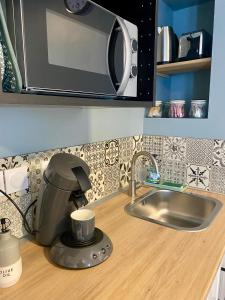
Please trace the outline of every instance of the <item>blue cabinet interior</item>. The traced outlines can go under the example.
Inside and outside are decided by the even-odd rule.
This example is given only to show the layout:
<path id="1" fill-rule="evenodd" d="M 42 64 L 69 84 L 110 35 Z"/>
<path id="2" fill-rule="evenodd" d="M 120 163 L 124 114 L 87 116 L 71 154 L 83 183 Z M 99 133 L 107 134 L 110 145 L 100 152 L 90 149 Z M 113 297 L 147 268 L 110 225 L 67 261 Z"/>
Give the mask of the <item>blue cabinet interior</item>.
<path id="1" fill-rule="evenodd" d="M 207 0 L 164 0 L 166 4 L 168 4 L 173 10 L 177 10 L 188 7 L 201 4 L 206 2 Z M 211 0 L 208 0 L 209 1 Z"/>
<path id="2" fill-rule="evenodd" d="M 214 9 L 214 1 L 187 0 L 158 0 L 158 26 L 172 26 L 179 39 L 182 33 L 184 33 L 204 29 L 212 35 L 213 35 Z M 210 74 L 210 70 L 204 70 L 204 71 L 188 73 L 183 73 L 170 76 L 167 78 L 157 76 L 156 89 L 156 99 L 159 100 L 167 101 L 171 99 L 182 99 L 186 100 L 199 99 L 209 99 Z M 196 4 L 191 7 L 190 4 Z"/>
<path id="3" fill-rule="evenodd" d="M 224 15 L 225 7 L 225 0 L 215 0 L 213 37 L 212 62 L 210 83 L 209 108 L 208 119 L 171 119 L 149 118 L 144 118 L 144 134 L 149 135 L 162 135 L 175 136 L 214 139 L 225 139 L 224 121 L 225 105 L 225 86 L 224 82 L 225 58 L 225 19 Z M 180 1 L 172 0 L 175 2 L 182 2 L 185 0 Z M 167 1 L 173 1 L 171 0 L 164 0 Z"/>

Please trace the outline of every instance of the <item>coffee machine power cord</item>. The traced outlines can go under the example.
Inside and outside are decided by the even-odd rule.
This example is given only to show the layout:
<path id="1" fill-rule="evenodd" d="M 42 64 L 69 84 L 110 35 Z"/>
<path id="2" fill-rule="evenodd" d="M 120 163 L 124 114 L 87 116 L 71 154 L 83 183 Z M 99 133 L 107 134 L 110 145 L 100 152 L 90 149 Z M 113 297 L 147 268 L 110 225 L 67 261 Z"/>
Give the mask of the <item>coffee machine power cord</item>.
<path id="1" fill-rule="evenodd" d="M 25 229 L 29 234 L 33 235 L 37 232 L 33 230 L 32 230 L 27 220 L 27 214 L 32 206 L 36 203 L 37 199 L 32 202 L 27 208 L 24 214 L 23 212 L 20 208 L 10 196 L 2 190 L 0 188 L 0 193 L 4 195 L 15 207 L 18 211 L 22 217 L 23 220 L 23 224 Z"/>

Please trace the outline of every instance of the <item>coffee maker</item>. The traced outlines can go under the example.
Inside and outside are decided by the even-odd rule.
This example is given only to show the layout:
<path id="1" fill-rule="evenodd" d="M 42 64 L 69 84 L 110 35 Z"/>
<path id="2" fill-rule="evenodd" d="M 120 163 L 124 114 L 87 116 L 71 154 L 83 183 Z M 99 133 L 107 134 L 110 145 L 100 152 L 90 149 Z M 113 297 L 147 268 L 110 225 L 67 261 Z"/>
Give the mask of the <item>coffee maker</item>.
<path id="1" fill-rule="evenodd" d="M 43 175 L 38 198 L 34 208 L 34 216 L 33 214 L 35 237 L 37 242 L 45 246 L 50 246 L 50 257 L 53 262 L 61 266 L 68 268 L 85 268 L 94 266 L 102 262 L 109 257 L 112 251 L 112 244 L 109 238 L 99 229 L 95 228 L 94 236 L 90 241 L 86 241 L 82 243 L 74 240 L 71 228 L 71 221 L 70 214 L 75 210 L 81 209 L 88 204 L 85 194 L 91 188 L 91 184 L 89 178 L 90 171 L 88 165 L 81 159 L 71 154 L 63 153 L 58 153 L 52 157 Z"/>

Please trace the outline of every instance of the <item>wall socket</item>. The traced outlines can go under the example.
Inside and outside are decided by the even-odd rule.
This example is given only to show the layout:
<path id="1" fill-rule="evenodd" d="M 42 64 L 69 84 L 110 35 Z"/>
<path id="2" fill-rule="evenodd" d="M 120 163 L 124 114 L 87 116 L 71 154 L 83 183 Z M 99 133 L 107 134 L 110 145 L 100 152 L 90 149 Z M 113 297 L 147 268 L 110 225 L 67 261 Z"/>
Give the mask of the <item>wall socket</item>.
<path id="1" fill-rule="evenodd" d="M 5 184 L 5 190 L 7 194 L 9 194 L 24 190 L 28 188 L 28 178 L 27 167 L 25 166 L 21 166 L 23 167 L 20 167 L 12 169 L 4 170 Z"/>

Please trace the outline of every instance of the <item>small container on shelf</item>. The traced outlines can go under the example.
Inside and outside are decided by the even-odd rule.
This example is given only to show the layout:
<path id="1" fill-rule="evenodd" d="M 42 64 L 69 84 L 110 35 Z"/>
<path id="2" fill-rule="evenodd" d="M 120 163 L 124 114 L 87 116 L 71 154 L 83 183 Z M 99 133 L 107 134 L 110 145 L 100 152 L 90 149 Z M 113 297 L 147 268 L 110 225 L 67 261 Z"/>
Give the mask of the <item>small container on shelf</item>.
<path id="1" fill-rule="evenodd" d="M 165 101 L 163 102 L 162 113 L 162 117 L 165 118 L 169 118 L 170 105 L 170 101 Z"/>
<path id="2" fill-rule="evenodd" d="M 158 100 L 159 101 L 155 101 L 155 106 L 151 107 L 150 111 L 149 109 L 148 117 L 155 118 L 153 117 L 157 118 L 161 118 L 162 116 L 162 101 Z"/>
<path id="3" fill-rule="evenodd" d="M 207 116 L 207 109 L 208 105 L 207 100 L 192 100 L 191 102 L 191 106 L 189 114 L 190 119 L 191 118 L 206 118 Z"/>
<path id="4" fill-rule="evenodd" d="M 171 118 L 184 118 L 185 116 L 185 100 L 172 100 L 170 101 L 169 116 Z"/>

